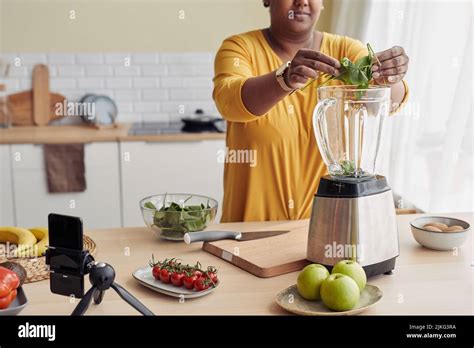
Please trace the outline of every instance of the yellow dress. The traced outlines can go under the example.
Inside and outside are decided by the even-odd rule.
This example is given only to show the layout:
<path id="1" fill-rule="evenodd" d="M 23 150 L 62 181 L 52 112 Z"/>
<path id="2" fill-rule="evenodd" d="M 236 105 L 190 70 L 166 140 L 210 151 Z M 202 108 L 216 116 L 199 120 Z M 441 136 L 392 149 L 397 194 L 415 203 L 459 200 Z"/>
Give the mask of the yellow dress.
<path id="1" fill-rule="evenodd" d="M 285 220 L 310 218 L 313 197 L 317 189 L 320 177 L 326 173 L 326 168 L 320 154 L 316 143 L 312 125 L 312 113 L 317 101 L 317 93 L 315 85 L 287 96 L 264 115 L 256 116 L 247 110 L 242 101 L 241 92 L 242 86 L 248 78 L 265 74 L 275 70 L 284 64 L 268 44 L 261 30 L 256 30 L 225 39 L 216 56 L 213 98 L 220 113 L 228 121 L 226 138 L 227 156 L 224 169 L 224 195 L 221 222 Z M 354 61 L 367 53 L 366 47 L 359 41 L 347 37 L 327 33 L 323 33 L 320 51 L 339 60 L 345 56 Z M 323 81 L 327 77 L 321 77 L 317 84 Z"/>

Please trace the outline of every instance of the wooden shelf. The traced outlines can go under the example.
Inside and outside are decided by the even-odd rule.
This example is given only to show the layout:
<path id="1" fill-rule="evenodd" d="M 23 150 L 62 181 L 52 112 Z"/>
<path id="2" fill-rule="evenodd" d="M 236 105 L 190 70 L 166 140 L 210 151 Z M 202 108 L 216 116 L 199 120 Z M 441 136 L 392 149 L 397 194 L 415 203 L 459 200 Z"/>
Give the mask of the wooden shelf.
<path id="1" fill-rule="evenodd" d="M 118 124 L 116 128 L 106 128 L 98 129 L 85 125 L 38 126 L 19 126 L 6 129 L 0 129 L 0 144 L 43 144 L 80 143 L 126 141 L 170 142 L 212 140 L 221 139 L 225 139 L 225 133 L 186 133 L 155 135 L 127 135 L 131 124 Z"/>

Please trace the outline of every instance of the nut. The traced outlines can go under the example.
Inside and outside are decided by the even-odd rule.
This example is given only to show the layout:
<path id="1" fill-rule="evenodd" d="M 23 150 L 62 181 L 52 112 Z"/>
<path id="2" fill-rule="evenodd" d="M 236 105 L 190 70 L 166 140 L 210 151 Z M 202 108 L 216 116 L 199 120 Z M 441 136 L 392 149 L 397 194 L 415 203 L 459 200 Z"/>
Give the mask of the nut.
<path id="1" fill-rule="evenodd" d="M 448 227 L 447 225 L 443 223 L 433 222 L 431 223 L 425 224 L 423 228 L 427 229 L 425 228 L 428 226 L 432 226 L 437 228 L 442 231 L 446 230 Z"/>
<path id="2" fill-rule="evenodd" d="M 445 230 L 443 231 L 448 232 L 456 232 L 463 231 L 464 229 L 464 228 L 458 225 L 454 225 L 450 227 L 449 227 Z"/>
<path id="3" fill-rule="evenodd" d="M 442 230 L 437 227 L 436 227 L 428 224 L 423 226 L 423 229 L 430 231 L 439 232 L 443 232 Z"/>

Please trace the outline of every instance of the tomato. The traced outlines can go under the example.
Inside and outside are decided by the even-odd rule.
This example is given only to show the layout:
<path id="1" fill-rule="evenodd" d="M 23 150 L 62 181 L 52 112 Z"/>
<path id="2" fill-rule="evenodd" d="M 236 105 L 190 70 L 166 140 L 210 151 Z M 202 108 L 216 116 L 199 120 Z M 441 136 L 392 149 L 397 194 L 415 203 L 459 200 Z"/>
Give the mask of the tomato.
<path id="1" fill-rule="evenodd" d="M 199 277 L 196 281 L 194 287 L 196 291 L 202 291 L 209 288 L 210 286 L 210 280 L 205 277 Z"/>
<path id="2" fill-rule="evenodd" d="M 198 276 L 198 278 L 202 276 L 203 274 L 202 272 L 198 270 L 194 270 L 193 273 L 197 278 Z"/>
<path id="3" fill-rule="evenodd" d="M 215 272 L 207 272 L 207 275 L 211 280 L 213 284 L 217 284 L 218 280 L 217 275 Z"/>
<path id="4" fill-rule="evenodd" d="M 160 280 L 160 272 L 161 270 L 159 266 L 154 266 L 152 270 L 152 274 L 153 276 L 156 280 Z"/>
<path id="5" fill-rule="evenodd" d="M 183 282 L 184 286 L 188 289 L 193 289 L 197 278 L 197 276 L 193 274 L 189 275 L 185 274 L 183 278 Z"/>
<path id="6" fill-rule="evenodd" d="M 185 273 L 180 273 L 174 272 L 176 273 L 172 273 L 171 278 L 171 283 L 176 286 L 179 287 L 183 286 L 184 274 Z"/>
<path id="7" fill-rule="evenodd" d="M 160 280 L 164 283 L 170 283 L 170 271 L 169 273 L 168 269 L 161 269 L 160 274 Z"/>

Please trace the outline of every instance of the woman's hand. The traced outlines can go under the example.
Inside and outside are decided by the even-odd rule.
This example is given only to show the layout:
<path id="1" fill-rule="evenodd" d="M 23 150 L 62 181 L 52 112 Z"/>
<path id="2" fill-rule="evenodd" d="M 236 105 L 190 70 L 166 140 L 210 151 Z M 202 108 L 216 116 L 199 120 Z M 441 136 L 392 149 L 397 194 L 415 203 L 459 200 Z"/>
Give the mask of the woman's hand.
<path id="1" fill-rule="evenodd" d="M 372 75 L 376 84 L 391 86 L 401 81 L 407 72 L 409 59 L 402 47 L 396 46 L 382 52 L 376 53 L 377 60 L 372 67 L 373 74 Z"/>
<path id="2" fill-rule="evenodd" d="M 286 73 L 285 80 L 288 86 L 295 89 L 301 88 L 307 83 L 308 79 L 316 79 L 320 72 L 332 75 L 338 75 L 340 66 L 339 61 L 331 57 L 310 49 L 300 49 L 294 57 Z"/>

